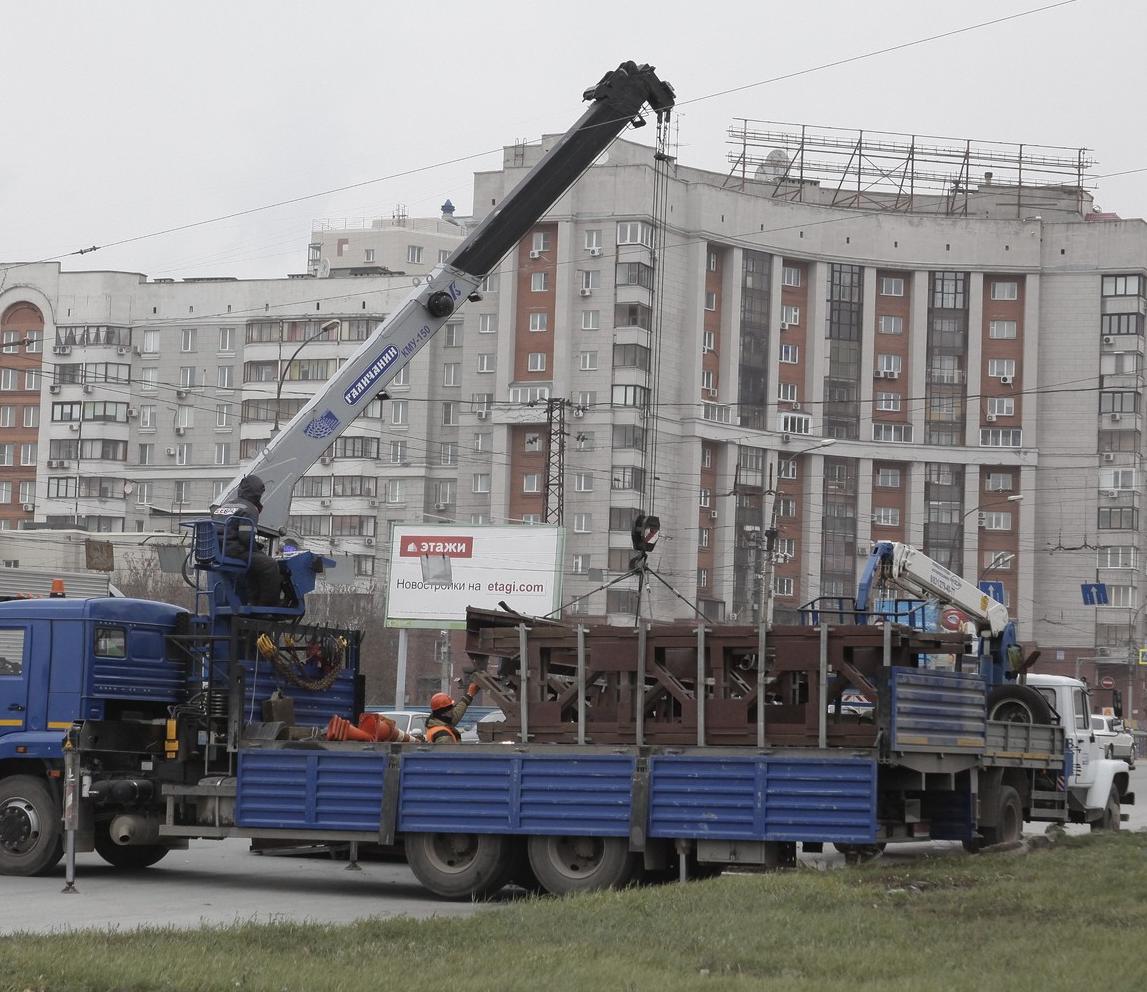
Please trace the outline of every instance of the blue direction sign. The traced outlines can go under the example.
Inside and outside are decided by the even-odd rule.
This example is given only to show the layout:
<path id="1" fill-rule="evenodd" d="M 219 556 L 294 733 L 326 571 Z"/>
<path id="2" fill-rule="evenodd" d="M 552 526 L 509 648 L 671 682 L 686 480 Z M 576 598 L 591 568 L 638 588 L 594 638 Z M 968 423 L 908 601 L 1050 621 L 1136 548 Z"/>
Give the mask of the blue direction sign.
<path id="1" fill-rule="evenodd" d="M 979 590 L 990 597 L 997 602 L 1004 603 L 1005 594 L 1003 581 L 993 580 L 983 580 L 978 583 Z"/>
<path id="2" fill-rule="evenodd" d="M 1102 583 L 1083 583 L 1081 586 L 1083 601 L 1084 605 L 1095 606 L 1107 606 L 1109 602 L 1106 584 Z"/>

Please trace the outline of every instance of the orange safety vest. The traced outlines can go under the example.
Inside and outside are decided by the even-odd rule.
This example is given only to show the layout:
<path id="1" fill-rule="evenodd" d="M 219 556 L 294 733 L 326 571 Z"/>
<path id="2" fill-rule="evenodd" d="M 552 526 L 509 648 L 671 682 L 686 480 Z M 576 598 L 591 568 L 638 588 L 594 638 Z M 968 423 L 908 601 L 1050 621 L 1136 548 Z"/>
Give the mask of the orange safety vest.
<path id="1" fill-rule="evenodd" d="M 425 732 L 426 739 L 428 743 L 460 743 L 460 735 L 453 727 L 445 725 L 434 725 L 427 728 Z"/>

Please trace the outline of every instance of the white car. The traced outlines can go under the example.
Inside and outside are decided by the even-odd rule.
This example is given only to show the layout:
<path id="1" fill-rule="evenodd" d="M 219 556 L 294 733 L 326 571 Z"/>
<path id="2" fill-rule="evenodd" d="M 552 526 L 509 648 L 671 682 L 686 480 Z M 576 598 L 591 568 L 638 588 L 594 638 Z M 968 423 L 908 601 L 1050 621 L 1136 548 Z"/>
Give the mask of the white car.
<path id="1" fill-rule="evenodd" d="M 376 710 L 375 712 L 394 721 L 398 729 L 407 733 L 418 736 L 424 735 L 426 722 L 429 714 L 421 711 L 395 710 Z"/>
<path id="2" fill-rule="evenodd" d="M 1102 746 L 1106 757 L 1126 760 L 1130 766 L 1134 767 L 1136 755 L 1136 746 L 1134 737 L 1126 729 L 1120 719 L 1111 716 L 1091 715 L 1091 726 L 1096 742 Z"/>

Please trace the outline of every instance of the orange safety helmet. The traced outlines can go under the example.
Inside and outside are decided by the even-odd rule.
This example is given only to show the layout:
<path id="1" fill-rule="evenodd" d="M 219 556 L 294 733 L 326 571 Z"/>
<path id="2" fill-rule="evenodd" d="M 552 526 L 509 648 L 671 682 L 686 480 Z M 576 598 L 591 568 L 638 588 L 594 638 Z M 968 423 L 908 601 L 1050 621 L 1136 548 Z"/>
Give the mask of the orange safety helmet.
<path id="1" fill-rule="evenodd" d="M 430 708 L 433 713 L 439 710 L 453 707 L 455 703 L 451 696 L 444 692 L 437 692 L 430 698 Z"/>

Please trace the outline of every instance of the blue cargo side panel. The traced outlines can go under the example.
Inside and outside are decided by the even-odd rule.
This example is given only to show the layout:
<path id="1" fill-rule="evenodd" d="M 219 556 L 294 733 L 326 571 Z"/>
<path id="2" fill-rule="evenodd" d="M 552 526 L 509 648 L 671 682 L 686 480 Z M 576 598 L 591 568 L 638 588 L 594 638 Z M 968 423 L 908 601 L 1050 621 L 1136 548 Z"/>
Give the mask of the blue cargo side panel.
<path id="1" fill-rule="evenodd" d="M 650 817 L 649 832 L 651 837 L 787 841 L 797 840 L 858 843 L 876 840 L 876 760 L 864 757 L 698 756 L 657 756 L 651 759 Z"/>
<path id="2" fill-rule="evenodd" d="M 346 752 L 331 750 L 249 750 L 240 752 L 236 810 L 236 821 L 239 826 L 284 829 L 378 831 L 387 756 L 384 752 Z"/>
<path id="3" fill-rule="evenodd" d="M 244 660 L 242 664 L 244 675 L 244 697 L 245 719 L 249 722 L 262 721 L 262 702 L 270 697 L 278 688 L 293 701 L 296 725 L 324 727 L 333 715 L 338 715 L 355 722 L 359 714 L 354 711 L 356 685 L 354 672 L 348 669 L 342 671 L 331 686 L 321 691 L 310 691 L 288 683 L 279 676 L 272 664 L 263 658 L 256 661 Z"/>
<path id="4" fill-rule="evenodd" d="M 453 749 L 441 749 L 434 753 L 403 754 L 398 824 L 399 832 L 449 832 L 628 836 L 634 758 L 623 755 L 506 755 L 475 753 L 465 754 Z"/>
<path id="5" fill-rule="evenodd" d="M 982 753 L 986 746 L 986 683 L 982 677 L 971 674 L 895 667 L 891 672 L 891 702 L 889 748 L 893 751 L 931 751 L 939 749 L 953 753 Z"/>

